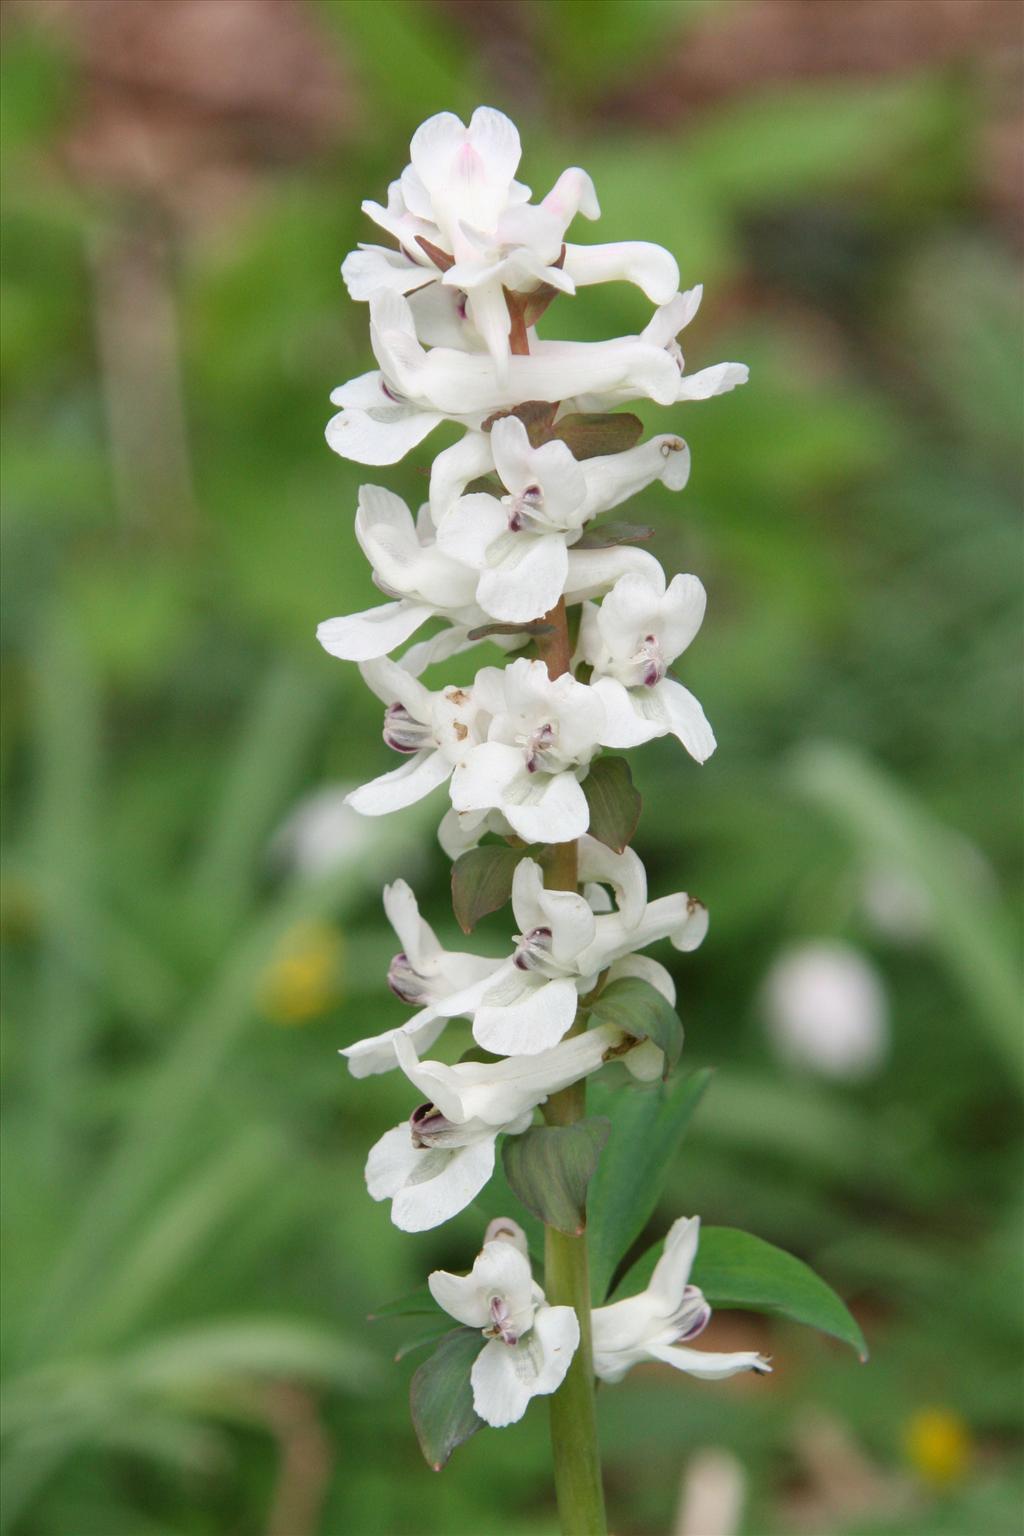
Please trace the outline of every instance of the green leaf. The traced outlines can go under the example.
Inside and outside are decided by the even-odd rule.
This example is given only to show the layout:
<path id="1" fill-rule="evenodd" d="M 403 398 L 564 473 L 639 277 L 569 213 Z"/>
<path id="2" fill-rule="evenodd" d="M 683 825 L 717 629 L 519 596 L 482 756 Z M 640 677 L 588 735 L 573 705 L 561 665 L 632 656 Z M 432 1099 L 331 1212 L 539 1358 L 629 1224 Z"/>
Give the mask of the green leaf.
<path id="1" fill-rule="evenodd" d="M 643 432 L 642 421 L 631 413 L 575 413 L 563 417 L 550 428 L 550 438 L 565 441 L 577 460 L 620 453 L 635 446 Z"/>
<path id="2" fill-rule="evenodd" d="M 437 1343 L 446 1336 L 448 1330 L 444 1328 L 440 1329 L 434 1329 L 427 1334 L 419 1335 L 407 1340 L 400 1345 L 393 1358 L 396 1364 L 421 1349 Z"/>
<path id="3" fill-rule="evenodd" d="M 655 531 L 652 526 L 610 521 L 605 523 L 597 522 L 588 526 L 573 548 L 578 549 L 605 548 L 624 544 L 644 542 L 652 538 Z"/>
<path id="4" fill-rule="evenodd" d="M 602 756 L 593 763 L 583 785 L 590 810 L 589 833 L 616 852 L 622 852 L 630 842 L 638 824 L 642 802 L 639 793 L 634 787 L 629 766 L 625 758 L 614 756 Z"/>
<path id="5" fill-rule="evenodd" d="M 374 1321 L 397 1317 L 420 1315 L 438 1315 L 438 1309 L 427 1287 L 423 1286 L 390 1302 L 378 1306 L 368 1316 L 368 1321 Z"/>
<path id="6" fill-rule="evenodd" d="M 604 1118 L 589 1118 L 569 1126 L 536 1126 L 517 1136 L 506 1137 L 503 1146 L 503 1164 L 510 1187 L 526 1207 L 546 1224 L 571 1235 L 579 1235 L 586 1227 L 587 1189 L 610 1131 L 610 1122 Z"/>
<path id="7" fill-rule="evenodd" d="M 458 857 L 452 867 L 452 900 L 454 915 L 464 933 L 470 933 L 481 918 L 501 908 L 510 898 L 515 869 L 528 850 L 498 845 L 485 845 L 465 852 Z"/>
<path id="8" fill-rule="evenodd" d="M 473 1408 L 470 1370 L 483 1345 L 480 1331 L 459 1327 L 447 1334 L 431 1357 L 417 1369 L 410 1382 L 410 1407 L 414 1428 L 425 1458 L 433 1470 L 440 1471 L 456 1448 L 470 1438 L 484 1424 Z"/>
<path id="9" fill-rule="evenodd" d="M 864 1362 L 868 1357 L 867 1345 L 859 1325 L 837 1294 L 800 1259 L 751 1234 L 725 1227 L 703 1227 L 691 1280 L 702 1289 L 711 1305 L 717 1308 L 751 1310 L 780 1315 L 816 1329 L 850 1345 Z M 632 1266 L 616 1290 L 613 1299 L 621 1299 L 645 1288 L 664 1246 L 660 1241 Z"/>
<path id="10" fill-rule="evenodd" d="M 679 1077 L 672 1086 L 631 1086 L 613 1091 L 606 1082 L 596 1081 L 590 1087 L 591 1103 L 611 1117 L 611 1134 L 591 1185 L 589 1201 L 589 1237 L 592 1296 L 596 1305 L 604 1300 L 617 1266 L 646 1225 L 657 1204 L 665 1172 L 676 1157 L 683 1134 L 710 1081 L 710 1068 Z"/>
<path id="11" fill-rule="evenodd" d="M 667 1077 L 679 1058 L 683 1043 L 683 1026 L 674 1009 L 656 988 L 640 978 L 624 977 L 607 985 L 590 1007 L 590 1019 L 596 1023 L 616 1025 L 638 1040 L 649 1039 L 663 1051 L 665 1062 L 663 1077 Z"/>

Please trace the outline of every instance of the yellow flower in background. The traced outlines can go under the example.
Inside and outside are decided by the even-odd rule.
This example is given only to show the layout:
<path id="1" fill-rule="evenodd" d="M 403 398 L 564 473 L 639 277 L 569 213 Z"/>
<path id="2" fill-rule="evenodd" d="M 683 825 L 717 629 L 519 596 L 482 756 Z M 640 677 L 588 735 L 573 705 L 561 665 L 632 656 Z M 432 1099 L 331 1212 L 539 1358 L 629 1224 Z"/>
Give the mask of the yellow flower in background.
<path id="1" fill-rule="evenodd" d="M 961 1480 L 965 1475 L 971 1456 L 972 1447 L 970 1433 L 964 1421 L 951 1410 L 940 1408 L 920 1409 L 908 1422 L 905 1433 L 905 1449 L 907 1457 L 921 1478 L 934 1486 L 947 1487 Z"/>
<path id="2" fill-rule="evenodd" d="M 339 928 L 326 922 L 310 921 L 296 925 L 283 936 L 259 983 L 259 1003 L 265 1015 L 275 1023 L 282 1025 L 302 1024 L 321 1014 L 341 996 L 343 937 Z"/>

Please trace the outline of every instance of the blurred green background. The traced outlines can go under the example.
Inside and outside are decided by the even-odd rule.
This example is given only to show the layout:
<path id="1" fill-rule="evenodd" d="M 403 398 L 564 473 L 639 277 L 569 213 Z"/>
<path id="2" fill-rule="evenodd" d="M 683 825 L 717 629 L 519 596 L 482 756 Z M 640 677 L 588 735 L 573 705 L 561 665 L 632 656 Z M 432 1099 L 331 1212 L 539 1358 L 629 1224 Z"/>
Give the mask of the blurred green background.
<path id="1" fill-rule="evenodd" d="M 600 1395 L 614 1530 L 714 1536 L 679 1509 L 686 1476 L 742 1482 L 743 1533 L 1008 1535 L 1020 1529 L 1019 764 L 1019 8 L 999 0 L 408 4 L 395 0 L 11 0 L 3 34 L 4 604 L 4 1528 L 16 1536 L 472 1536 L 555 1532 L 542 1405 L 514 1430 L 477 1435 L 439 1478 L 424 1465 L 407 1420 L 408 1327 L 364 1318 L 438 1266 L 468 1268 L 493 1201 L 417 1238 L 399 1235 L 361 1181 L 366 1148 L 411 1105 L 396 1076 L 354 1084 L 335 1051 L 405 1016 L 382 982 L 393 944 L 379 908 L 380 883 L 401 871 L 452 941 L 434 801 L 380 826 L 339 810 L 340 789 L 385 768 L 376 701 L 312 639 L 317 620 L 377 601 L 351 528 L 359 480 L 380 480 L 417 502 L 438 436 L 396 470 L 360 472 L 324 446 L 329 389 L 370 365 L 365 309 L 347 302 L 337 266 L 371 227 L 358 210 L 405 164 L 410 131 L 433 111 L 496 104 L 520 122 L 526 179 L 539 195 L 568 163 L 594 175 L 604 219 L 577 238 L 661 240 L 708 296 L 687 337 L 689 366 L 745 359 L 752 382 L 737 394 L 646 421 L 687 435 L 695 458 L 690 487 L 637 503 L 665 566 L 702 575 L 710 614 L 684 670 L 718 731 L 719 751 L 702 770 L 664 742 L 633 759 L 648 808 L 637 840 L 657 895 L 685 886 L 711 906 L 711 938 L 677 965 L 690 1066 L 717 1066 L 651 1233 L 682 1213 L 752 1230 L 811 1261 L 850 1301 L 873 1345 L 868 1367 L 819 1338 L 732 1312 L 714 1320 L 709 1347 L 766 1347 L 777 1364 L 772 1380 L 707 1385 L 651 1369 Z M 780 1054 L 765 1026 L 764 981 L 781 953 L 814 940 L 842 941 L 870 968 L 889 1020 L 857 1080 Z M 543 332 L 592 338 L 637 329 L 643 296 L 612 286 L 551 308 Z M 480 930 L 484 943 L 503 943 L 501 915 Z"/>

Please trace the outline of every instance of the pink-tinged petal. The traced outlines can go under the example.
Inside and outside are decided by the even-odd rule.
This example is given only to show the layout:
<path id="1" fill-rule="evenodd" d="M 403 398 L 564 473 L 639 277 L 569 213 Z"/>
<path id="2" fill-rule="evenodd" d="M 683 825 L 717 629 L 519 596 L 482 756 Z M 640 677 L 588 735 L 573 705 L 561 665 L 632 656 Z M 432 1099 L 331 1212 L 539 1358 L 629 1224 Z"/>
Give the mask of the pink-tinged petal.
<path id="1" fill-rule="evenodd" d="M 564 231 L 578 213 L 590 221 L 600 218 L 600 208 L 593 182 L 588 173 L 578 167 L 571 167 L 562 172 L 555 184 L 541 202 L 540 207 L 555 217 Z"/>
<path id="2" fill-rule="evenodd" d="M 518 168 L 522 152 L 519 132 L 513 121 L 497 109 L 482 106 L 475 109 L 468 128 L 468 140 L 485 166 L 489 181 L 501 186 L 504 200 Z"/>
<path id="3" fill-rule="evenodd" d="M 508 1319 L 526 1331 L 533 1322 L 533 1283 L 529 1258 L 513 1241 L 487 1241 L 477 1257 L 470 1273 L 463 1276 L 436 1270 L 428 1276 L 428 1287 L 433 1298 L 442 1309 L 465 1326 L 483 1329 L 492 1325 L 491 1297 L 502 1299 Z"/>
<path id="4" fill-rule="evenodd" d="M 678 288 L 679 272 L 675 258 L 664 248 L 648 242 L 618 242 L 592 246 L 567 245 L 564 268 L 578 286 L 583 286 L 619 280 L 629 282 L 640 288 L 653 303 L 665 306 L 674 296 Z"/>
<path id="5" fill-rule="evenodd" d="M 428 1230 L 443 1224 L 468 1206 L 485 1186 L 493 1174 L 495 1158 L 495 1142 L 493 1136 L 461 1147 L 424 1149 L 419 1156 L 438 1160 L 428 1167 L 439 1170 L 428 1177 L 420 1177 L 425 1165 L 416 1170 L 417 1182 L 408 1184 L 395 1195 L 392 1205 L 392 1222 L 401 1230 L 411 1232 Z"/>
<path id="6" fill-rule="evenodd" d="M 495 1008 L 483 1003 L 474 1016 L 473 1038 L 486 1050 L 503 1055 L 533 1055 L 552 1048 L 561 1040 L 573 1023 L 577 1009 L 578 997 L 575 984 L 566 978 L 544 983 L 524 993 L 517 1003 Z"/>
<path id="7" fill-rule="evenodd" d="M 504 622 L 528 622 L 541 618 L 555 606 L 562 595 L 569 562 L 564 537 L 556 535 L 537 538 L 526 534 L 512 535 L 504 557 L 499 565 L 483 570 L 476 591 L 476 599 L 482 609 L 496 620 Z"/>
<path id="8" fill-rule="evenodd" d="M 714 734 L 699 702 L 684 686 L 670 678 L 666 678 L 653 689 L 645 691 L 657 694 L 659 704 L 664 711 L 669 730 L 674 733 L 695 761 L 702 763 L 711 756 L 717 746 Z"/>
<path id="9" fill-rule="evenodd" d="M 316 633 L 317 640 L 329 654 L 350 661 L 370 660 L 387 654 L 405 641 L 434 614 L 428 605 L 411 603 L 403 600 L 384 604 L 357 614 L 333 618 L 319 623 Z"/>
<path id="10" fill-rule="evenodd" d="M 383 815 L 405 808 L 423 798 L 448 779 L 452 768 L 439 751 L 431 749 L 411 757 L 397 769 L 381 776 L 353 791 L 346 798 L 348 803 L 362 815 L 373 816 Z"/>

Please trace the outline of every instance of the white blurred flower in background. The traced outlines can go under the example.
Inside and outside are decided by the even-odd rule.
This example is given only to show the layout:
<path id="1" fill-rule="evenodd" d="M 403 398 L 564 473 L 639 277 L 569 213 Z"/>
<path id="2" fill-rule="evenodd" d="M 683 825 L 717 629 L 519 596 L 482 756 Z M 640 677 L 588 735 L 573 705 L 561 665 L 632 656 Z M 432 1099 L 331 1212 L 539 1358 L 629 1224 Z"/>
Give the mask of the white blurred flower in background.
<path id="1" fill-rule="evenodd" d="M 872 963 L 856 948 L 838 941 L 810 941 L 785 950 L 770 968 L 762 987 L 761 1006 L 769 1036 L 780 1055 L 792 1065 L 835 1079 L 857 1081 L 878 1072 L 888 1055 L 890 1038 L 890 1013 L 887 993 L 881 976 Z"/>

